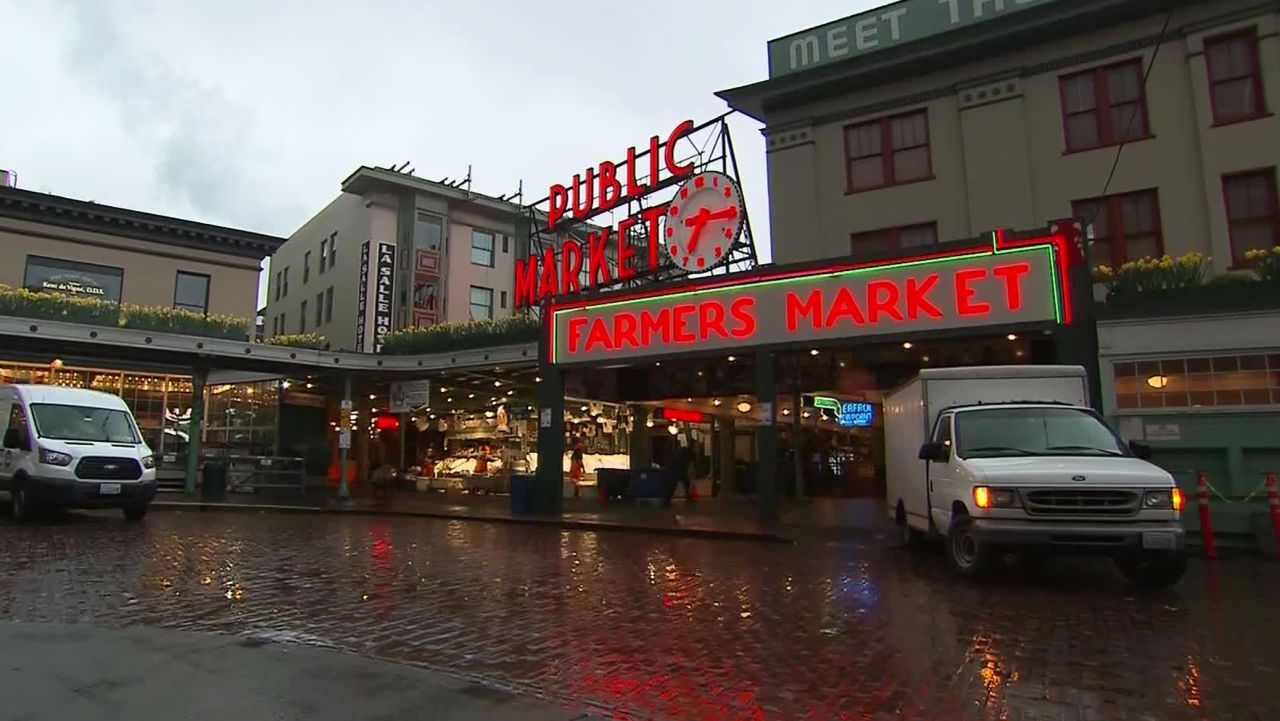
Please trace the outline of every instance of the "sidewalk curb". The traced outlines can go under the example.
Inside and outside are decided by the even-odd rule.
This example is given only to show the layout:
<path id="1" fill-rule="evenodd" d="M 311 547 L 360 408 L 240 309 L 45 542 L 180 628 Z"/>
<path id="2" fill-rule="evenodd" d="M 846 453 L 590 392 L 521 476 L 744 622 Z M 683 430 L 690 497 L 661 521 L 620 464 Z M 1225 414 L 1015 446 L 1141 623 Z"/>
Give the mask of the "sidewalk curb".
<path id="1" fill-rule="evenodd" d="M 268 512 L 277 513 L 430 518 L 440 520 L 470 521 L 559 528 L 571 530 L 641 533 L 716 540 L 745 541 L 780 544 L 794 544 L 794 539 L 777 533 L 762 531 L 758 532 L 634 525 L 608 522 L 586 521 L 553 517 L 520 517 L 366 508 L 348 508 L 207 502 L 203 501 L 167 501 L 155 500 L 150 507 L 156 510 L 218 512 Z"/>

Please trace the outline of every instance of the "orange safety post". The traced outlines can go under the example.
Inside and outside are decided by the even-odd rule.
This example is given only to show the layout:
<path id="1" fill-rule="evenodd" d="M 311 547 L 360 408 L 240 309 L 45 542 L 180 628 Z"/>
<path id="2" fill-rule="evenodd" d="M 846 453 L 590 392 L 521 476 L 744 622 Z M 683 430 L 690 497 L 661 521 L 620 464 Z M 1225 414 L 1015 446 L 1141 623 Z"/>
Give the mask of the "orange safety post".
<path id="1" fill-rule="evenodd" d="M 1203 471 L 1199 471 L 1197 475 L 1197 495 L 1200 523 L 1205 558 L 1216 560 L 1218 557 L 1211 519 L 1209 504 L 1209 496 L 1207 474 Z"/>
<path id="2" fill-rule="evenodd" d="M 1280 553 L 1280 494 L 1277 489 L 1277 480 L 1275 472 L 1266 474 L 1266 485 L 1270 515 L 1277 544 L 1277 553 Z"/>

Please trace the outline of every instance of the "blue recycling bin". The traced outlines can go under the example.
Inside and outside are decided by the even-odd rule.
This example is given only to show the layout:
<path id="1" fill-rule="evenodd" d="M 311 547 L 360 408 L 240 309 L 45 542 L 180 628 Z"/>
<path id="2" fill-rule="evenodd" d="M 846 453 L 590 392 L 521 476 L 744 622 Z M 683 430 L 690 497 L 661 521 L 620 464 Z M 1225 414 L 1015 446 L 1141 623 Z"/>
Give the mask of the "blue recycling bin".
<path id="1" fill-rule="evenodd" d="M 634 500 L 665 500 L 670 482 L 670 474 L 665 470 L 652 469 L 632 472 L 627 495 Z"/>
<path id="2" fill-rule="evenodd" d="M 511 512 L 516 515 L 527 515 L 535 512 L 534 505 L 534 476 L 527 474 L 512 474 L 510 481 L 510 503 Z"/>

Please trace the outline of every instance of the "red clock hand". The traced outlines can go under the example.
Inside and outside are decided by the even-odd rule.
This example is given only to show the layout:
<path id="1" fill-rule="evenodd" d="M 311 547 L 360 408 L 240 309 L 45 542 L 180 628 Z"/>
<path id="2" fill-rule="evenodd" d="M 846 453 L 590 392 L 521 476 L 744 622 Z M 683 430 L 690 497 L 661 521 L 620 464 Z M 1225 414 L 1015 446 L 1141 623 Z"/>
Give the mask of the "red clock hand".
<path id="1" fill-rule="evenodd" d="M 737 217 L 737 206 L 732 206 L 716 211 L 710 211 L 705 206 L 699 208 L 698 212 L 693 216 L 685 219 L 685 225 L 694 229 L 686 246 L 686 253 L 691 253 L 696 247 L 703 228 L 712 221 Z"/>

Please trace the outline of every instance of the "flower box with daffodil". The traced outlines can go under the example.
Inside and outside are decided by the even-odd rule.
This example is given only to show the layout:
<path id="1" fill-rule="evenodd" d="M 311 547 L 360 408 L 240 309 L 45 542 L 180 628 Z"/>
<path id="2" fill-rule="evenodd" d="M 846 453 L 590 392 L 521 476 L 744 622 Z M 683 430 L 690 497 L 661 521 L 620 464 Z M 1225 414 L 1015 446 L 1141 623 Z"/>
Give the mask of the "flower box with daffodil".
<path id="1" fill-rule="evenodd" d="M 122 305 L 94 298 L 75 297 L 54 293 L 37 292 L 0 285 L 0 316 L 28 318 L 101 326 L 115 326 L 139 330 L 245 341 L 249 338 L 249 319 L 234 316 L 212 314 L 207 315 L 179 309 L 130 305 Z"/>
<path id="2" fill-rule="evenodd" d="M 1106 287 L 1106 297 L 1099 311 L 1099 317 L 1146 317 L 1280 308 L 1280 286 L 1275 277 L 1275 264 L 1280 261 L 1280 255 L 1255 258 L 1256 277 L 1229 275 L 1207 279 L 1212 259 L 1196 252 L 1180 256 L 1146 257 L 1126 263 L 1118 268 L 1100 266 L 1095 269 L 1094 278 Z"/>

